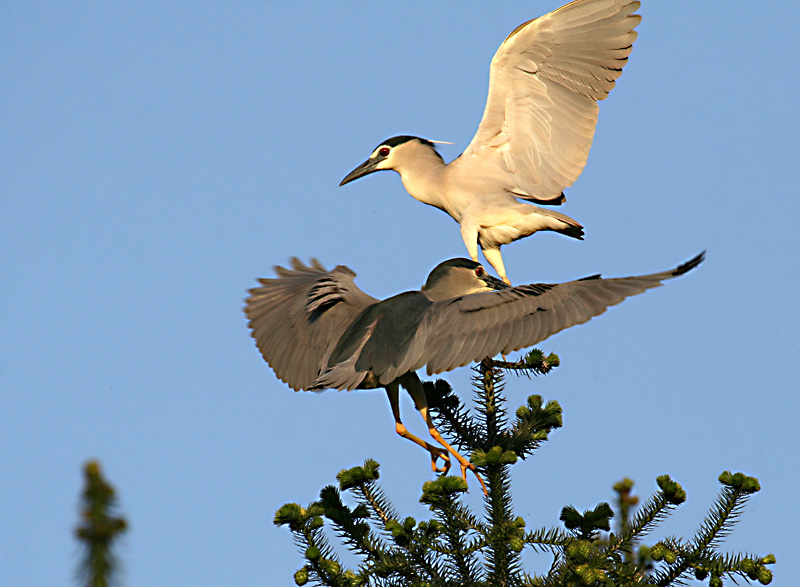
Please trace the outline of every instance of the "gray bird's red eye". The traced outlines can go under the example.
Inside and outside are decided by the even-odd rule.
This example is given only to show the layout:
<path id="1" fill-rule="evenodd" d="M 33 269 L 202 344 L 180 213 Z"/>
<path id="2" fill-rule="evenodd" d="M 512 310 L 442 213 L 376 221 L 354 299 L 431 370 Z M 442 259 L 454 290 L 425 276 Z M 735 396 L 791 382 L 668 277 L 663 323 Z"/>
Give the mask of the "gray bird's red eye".
<path id="1" fill-rule="evenodd" d="M 483 267 L 479 266 L 480 267 L 475 268 L 475 274 L 477 277 L 481 277 L 484 275 L 484 271 Z"/>
<path id="2" fill-rule="evenodd" d="M 379 155 L 384 157 L 388 155 L 390 151 L 390 149 L 385 147 L 379 150 Z"/>

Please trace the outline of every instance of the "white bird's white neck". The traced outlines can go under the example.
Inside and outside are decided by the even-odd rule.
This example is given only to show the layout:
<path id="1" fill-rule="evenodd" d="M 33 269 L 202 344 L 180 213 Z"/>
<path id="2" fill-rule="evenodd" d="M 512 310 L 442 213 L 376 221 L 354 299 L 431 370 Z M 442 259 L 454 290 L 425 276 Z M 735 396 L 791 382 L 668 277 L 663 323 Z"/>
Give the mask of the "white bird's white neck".
<path id="1" fill-rule="evenodd" d="M 456 211 L 450 209 L 444 196 L 446 190 L 445 175 L 445 165 L 436 154 L 426 149 L 422 154 L 418 154 L 413 163 L 399 166 L 395 169 L 400 175 L 405 188 L 412 197 L 421 202 L 438 208 L 446 212 L 455 218 Z"/>

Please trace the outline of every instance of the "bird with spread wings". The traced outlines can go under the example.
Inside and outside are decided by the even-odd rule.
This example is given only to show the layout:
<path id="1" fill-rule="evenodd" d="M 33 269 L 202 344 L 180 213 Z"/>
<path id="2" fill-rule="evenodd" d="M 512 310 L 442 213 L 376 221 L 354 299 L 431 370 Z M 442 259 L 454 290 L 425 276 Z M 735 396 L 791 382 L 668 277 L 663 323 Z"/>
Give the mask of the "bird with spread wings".
<path id="1" fill-rule="evenodd" d="M 486 488 L 474 465 L 452 448 L 442 437 L 432 422 L 421 381 L 415 371 L 425 367 L 428 375 L 445 372 L 467 364 L 535 345 L 560 331 L 585 322 L 631 296 L 661 285 L 663 281 L 685 274 L 703 261 L 704 253 L 673 269 L 648 275 L 603 279 L 599 275 L 559 284 L 541 283 L 511 287 L 489 275 L 479 263 L 466 259 L 453 259 L 443 262 L 431 272 L 421 290 L 404 292 L 381 301 L 363 292 L 354 284 L 355 272 L 342 264 L 329 271 L 315 259 L 309 266 L 293 258 L 291 268 L 275 267 L 278 277 L 261 279 L 260 286 L 250 290 L 245 309 L 252 335 L 262 355 L 279 378 L 295 390 L 337 389 L 342 390 L 386 388 L 398 433 L 429 451 L 433 471 L 446 473 L 451 466 L 449 454 L 459 462 L 464 480 L 469 468 Z M 410 433 L 401 421 L 399 405 L 399 386 L 406 388 L 439 447 Z"/>
<path id="2" fill-rule="evenodd" d="M 488 96 L 483 116 L 473 140 L 459 157 L 446 164 L 431 141 L 407 135 L 393 137 L 379 144 L 367 159 L 340 182 L 340 186 L 379 170 L 396 170 L 409 194 L 417 200 L 443 210 L 459 223 L 462 238 L 472 261 L 477 261 L 479 248 L 503 281 L 509 283 L 499 247 L 542 230 L 551 230 L 582 240 L 584 227 L 567 215 L 527 203 L 560 204 L 565 201 L 563 190 L 574 183 L 586 164 L 598 117 L 598 101 L 607 98 L 629 57 L 641 17 L 635 13 L 641 3 L 629 0 L 578 0 L 519 26 L 504 40 L 491 61 Z"/>

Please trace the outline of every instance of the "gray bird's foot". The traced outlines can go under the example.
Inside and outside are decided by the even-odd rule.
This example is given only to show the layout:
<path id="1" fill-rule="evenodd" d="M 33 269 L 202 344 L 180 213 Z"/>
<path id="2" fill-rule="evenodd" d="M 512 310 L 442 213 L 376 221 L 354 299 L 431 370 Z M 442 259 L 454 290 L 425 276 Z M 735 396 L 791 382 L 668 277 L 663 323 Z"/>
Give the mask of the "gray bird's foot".
<path id="1" fill-rule="evenodd" d="M 468 462 L 461 462 L 461 467 L 462 477 L 466 484 L 467 482 L 467 477 L 466 473 L 467 469 L 471 470 L 481 485 L 483 491 L 485 495 L 488 495 L 488 491 L 484 482 L 476 467 L 472 464 Z"/>
<path id="2" fill-rule="evenodd" d="M 447 474 L 451 467 L 451 463 L 449 453 L 445 450 L 428 444 L 428 449 L 430 453 L 432 470 L 437 473 Z M 437 459 L 441 458 L 444 466 L 440 467 L 437 464 Z"/>

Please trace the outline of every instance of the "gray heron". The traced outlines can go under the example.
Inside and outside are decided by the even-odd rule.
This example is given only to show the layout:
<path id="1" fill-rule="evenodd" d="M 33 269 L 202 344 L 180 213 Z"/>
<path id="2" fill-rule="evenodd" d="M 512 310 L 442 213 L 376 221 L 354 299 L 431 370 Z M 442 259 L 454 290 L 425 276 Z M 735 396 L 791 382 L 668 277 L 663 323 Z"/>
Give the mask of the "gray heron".
<path id="1" fill-rule="evenodd" d="M 421 381 L 416 372 L 425 366 L 428 375 L 445 372 L 467 364 L 535 345 L 561 330 L 585 322 L 628 297 L 661 285 L 664 281 L 686 273 L 704 261 L 703 253 L 673 269 L 648 275 L 604 279 L 598 275 L 559 284 L 541 283 L 511 287 L 489 275 L 479 263 L 466 259 L 450 259 L 434 268 L 421 290 L 404 292 L 381 301 L 363 292 L 354 284 L 355 272 L 342 264 L 329 271 L 315 259 L 307 266 L 294 257 L 291 268 L 274 267 L 278 277 L 259 279 L 261 285 L 250 290 L 244 310 L 256 345 L 279 379 L 297 391 L 332 389 L 344 390 L 386 388 L 398 434 L 428 450 L 434 472 L 448 472 L 451 454 L 459 462 L 465 482 L 467 469 L 472 470 L 486 489 L 474 465 L 452 448 L 442 437 L 432 422 Z M 399 386 L 406 388 L 438 447 L 408 432 L 400 417 Z"/>
<path id="2" fill-rule="evenodd" d="M 599 100 L 607 98 L 629 57 L 641 17 L 635 13 L 641 2 L 628 0 L 577 0 L 543 16 L 520 25 L 504 40 L 491 61 L 488 97 L 483 117 L 471 142 L 460 156 L 446 164 L 431 141 L 413 136 L 395 136 L 377 146 L 367 160 L 344 177 L 340 186 L 379 170 L 396 170 L 407 192 L 416 200 L 443 210 L 459 223 L 462 238 L 472 261 L 478 261 L 478 247 L 503 281 L 509 283 L 499 247 L 542 230 L 555 231 L 577 239 L 583 239 L 583 228 L 576 220 L 553 210 L 538 207 L 526 202 L 555 205 L 565 202 L 563 190 L 574 183 L 585 166 L 596 127 Z"/>

